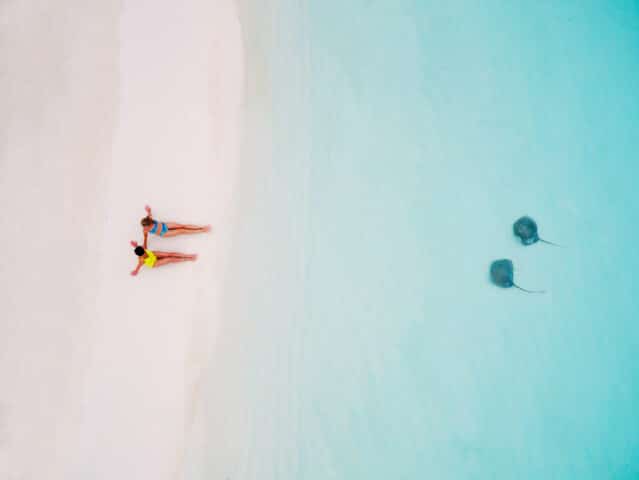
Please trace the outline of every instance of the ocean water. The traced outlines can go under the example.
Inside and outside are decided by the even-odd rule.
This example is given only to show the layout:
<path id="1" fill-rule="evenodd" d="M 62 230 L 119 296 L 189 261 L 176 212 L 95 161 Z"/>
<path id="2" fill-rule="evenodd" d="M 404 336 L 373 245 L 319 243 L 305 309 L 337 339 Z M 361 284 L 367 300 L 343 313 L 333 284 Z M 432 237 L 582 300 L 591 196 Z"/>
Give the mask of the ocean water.
<path id="1" fill-rule="evenodd" d="M 206 436 L 199 468 L 190 467 L 192 478 L 264 479 L 639 479 L 639 298 L 635 275 L 639 267 L 636 184 L 639 146 L 639 4 L 633 1 L 491 2 L 404 0 L 305 1 L 280 0 L 243 22 L 246 45 L 254 54 L 247 67 L 247 113 L 234 248 L 225 300 L 226 315 L 209 373 L 204 407 Z M 490 261 L 504 257 L 514 260 L 516 281 L 526 288 L 547 290 L 543 296 L 496 288 L 487 281 Z M 566 246 L 520 246 L 512 235 L 512 222 L 525 213 L 537 219 L 543 237 Z"/>

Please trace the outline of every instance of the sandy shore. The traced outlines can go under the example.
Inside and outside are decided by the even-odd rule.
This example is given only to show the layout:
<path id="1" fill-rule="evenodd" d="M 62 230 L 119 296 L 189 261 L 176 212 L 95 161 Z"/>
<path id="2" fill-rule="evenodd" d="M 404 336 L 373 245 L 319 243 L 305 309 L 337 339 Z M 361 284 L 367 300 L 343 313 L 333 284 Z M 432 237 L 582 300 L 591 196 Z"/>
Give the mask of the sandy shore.
<path id="1" fill-rule="evenodd" d="M 201 371 L 214 345 L 219 318 L 218 309 L 232 229 L 233 193 L 239 153 L 243 73 L 242 41 L 236 7 L 232 0 L 175 2 L 130 1 L 89 3 L 66 0 L 47 7 L 33 1 L 4 3 L 0 14 L 4 32 L 0 53 L 5 62 L 0 91 L 2 150 L 0 159 L 1 245 L 5 253 L 0 260 L 0 301 L 4 310 L 0 324 L 0 477 L 12 480 L 32 478 L 61 479 L 173 479 L 182 477 L 185 438 L 189 433 L 198 398 Z M 136 261 L 127 242 L 141 237 L 138 223 L 148 202 L 161 220 L 213 224 L 214 234 L 152 240 L 151 248 L 200 254 L 199 262 L 128 276 Z"/>

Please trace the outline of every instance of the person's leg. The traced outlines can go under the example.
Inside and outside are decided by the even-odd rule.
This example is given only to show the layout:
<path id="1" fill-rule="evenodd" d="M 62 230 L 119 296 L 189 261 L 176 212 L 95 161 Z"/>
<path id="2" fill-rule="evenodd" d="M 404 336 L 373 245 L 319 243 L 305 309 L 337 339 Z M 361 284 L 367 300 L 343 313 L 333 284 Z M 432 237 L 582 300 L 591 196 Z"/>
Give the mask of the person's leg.
<path id="1" fill-rule="evenodd" d="M 155 263 L 154 268 L 174 263 L 179 263 L 188 261 L 192 261 L 196 260 L 197 257 L 198 256 L 194 255 L 187 258 L 167 257 L 160 259 L 158 259 Z"/>
<path id="2" fill-rule="evenodd" d="M 182 258 L 191 259 L 197 258 L 197 254 L 186 254 L 179 252 L 154 251 L 154 253 L 158 259 L 158 260 L 163 259 L 169 258 L 182 259 Z"/>
<path id="3" fill-rule="evenodd" d="M 193 229 L 180 228 L 170 229 L 164 234 L 164 237 L 172 237 L 180 235 L 202 233 L 210 231 L 210 227 L 203 227 L 197 230 Z"/>
<path id="4" fill-rule="evenodd" d="M 169 230 L 178 229 L 192 230 L 199 232 L 206 232 L 210 231 L 211 227 L 210 225 L 204 225 L 182 224 L 170 222 L 165 222 Z"/>

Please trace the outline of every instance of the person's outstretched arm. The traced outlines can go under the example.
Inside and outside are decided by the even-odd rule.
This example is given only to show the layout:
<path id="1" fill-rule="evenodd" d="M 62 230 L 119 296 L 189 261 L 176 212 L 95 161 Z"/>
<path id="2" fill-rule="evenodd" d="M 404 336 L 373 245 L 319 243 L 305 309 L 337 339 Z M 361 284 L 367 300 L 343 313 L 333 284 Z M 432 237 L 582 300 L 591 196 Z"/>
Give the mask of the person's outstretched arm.
<path id="1" fill-rule="evenodd" d="M 143 264 L 143 261 L 139 259 L 138 264 L 134 270 L 130 272 L 132 276 L 136 276 L 141 268 Z"/>
<path id="2" fill-rule="evenodd" d="M 147 213 L 147 214 L 151 219 L 152 217 L 151 207 L 149 205 L 145 205 L 145 209 Z"/>
<path id="3" fill-rule="evenodd" d="M 148 238 L 148 233 L 145 232 L 144 234 L 143 243 L 143 247 L 146 251 L 147 248 Z"/>
<path id="4" fill-rule="evenodd" d="M 132 276 L 134 276 L 138 274 L 141 267 L 142 267 L 143 263 L 143 259 L 140 257 L 139 256 L 138 263 L 138 264 L 134 270 L 130 272 Z M 134 248 L 138 246 L 138 244 L 137 242 L 132 240 L 130 243 Z"/>

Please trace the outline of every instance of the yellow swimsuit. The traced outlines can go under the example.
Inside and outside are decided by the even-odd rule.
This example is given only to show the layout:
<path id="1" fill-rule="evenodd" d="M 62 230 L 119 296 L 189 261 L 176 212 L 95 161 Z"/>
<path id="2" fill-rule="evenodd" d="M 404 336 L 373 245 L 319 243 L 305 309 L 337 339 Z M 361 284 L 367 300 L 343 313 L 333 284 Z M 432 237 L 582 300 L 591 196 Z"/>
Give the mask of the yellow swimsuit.
<path id="1" fill-rule="evenodd" d="M 150 268 L 153 268 L 157 260 L 157 257 L 152 251 L 144 249 L 147 256 L 148 257 L 144 259 L 144 264 Z"/>

